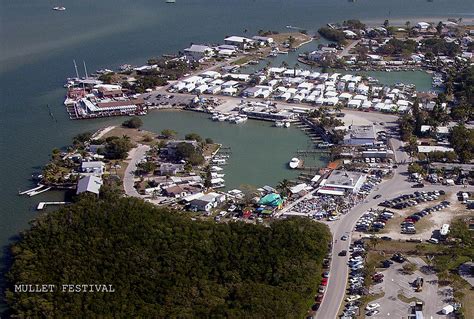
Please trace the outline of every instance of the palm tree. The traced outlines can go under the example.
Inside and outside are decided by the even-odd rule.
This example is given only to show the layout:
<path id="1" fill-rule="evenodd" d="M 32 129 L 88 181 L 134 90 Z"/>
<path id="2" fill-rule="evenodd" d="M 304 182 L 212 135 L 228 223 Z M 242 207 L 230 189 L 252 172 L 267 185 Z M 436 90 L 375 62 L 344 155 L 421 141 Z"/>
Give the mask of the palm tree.
<path id="1" fill-rule="evenodd" d="M 281 182 L 280 181 L 276 187 L 276 189 L 284 196 L 286 196 L 288 194 L 290 186 L 290 181 L 286 179 L 283 179 Z"/>

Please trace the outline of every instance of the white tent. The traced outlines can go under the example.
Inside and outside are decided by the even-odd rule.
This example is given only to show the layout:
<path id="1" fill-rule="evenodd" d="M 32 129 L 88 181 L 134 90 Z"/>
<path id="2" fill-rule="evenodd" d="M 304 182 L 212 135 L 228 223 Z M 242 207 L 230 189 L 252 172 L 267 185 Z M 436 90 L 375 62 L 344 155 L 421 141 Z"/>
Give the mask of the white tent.
<path id="1" fill-rule="evenodd" d="M 444 307 L 443 308 L 441 312 L 445 315 L 452 313 L 454 311 L 454 307 L 452 305 L 448 305 Z"/>

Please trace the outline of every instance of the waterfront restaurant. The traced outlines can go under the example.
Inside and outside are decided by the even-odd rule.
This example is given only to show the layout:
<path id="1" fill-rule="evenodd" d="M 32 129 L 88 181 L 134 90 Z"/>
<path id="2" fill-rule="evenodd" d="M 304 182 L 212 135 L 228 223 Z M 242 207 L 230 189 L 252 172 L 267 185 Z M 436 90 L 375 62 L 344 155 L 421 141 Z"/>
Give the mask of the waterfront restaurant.
<path id="1" fill-rule="evenodd" d="M 332 188 L 337 191 L 338 190 L 343 189 L 352 193 L 357 193 L 365 181 L 367 177 L 367 175 L 363 173 L 350 171 L 340 170 L 334 170 L 327 179 L 324 185 L 324 187 L 328 188 Z"/>

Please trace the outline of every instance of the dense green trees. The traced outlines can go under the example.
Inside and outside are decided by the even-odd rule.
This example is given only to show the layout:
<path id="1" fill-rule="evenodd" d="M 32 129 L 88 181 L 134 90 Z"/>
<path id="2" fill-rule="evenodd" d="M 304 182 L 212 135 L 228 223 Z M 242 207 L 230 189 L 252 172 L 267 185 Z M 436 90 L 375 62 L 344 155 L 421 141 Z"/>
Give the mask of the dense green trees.
<path id="1" fill-rule="evenodd" d="M 417 47 L 417 43 L 415 41 L 411 40 L 407 40 L 405 41 L 394 38 L 392 38 L 383 46 L 379 49 L 381 53 L 386 54 L 392 55 L 407 54 L 411 54 L 415 52 L 416 52 Z"/>
<path id="2" fill-rule="evenodd" d="M 453 127 L 450 135 L 450 141 L 460 161 L 466 163 L 470 161 L 474 158 L 474 130 L 466 128 L 464 125 L 458 125 Z"/>
<path id="3" fill-rule="evenodd" d="M 340 44 L 344 44 L 346 41 L 344 32 L 341 30 L 334 29 L 327 27 L 323 27 L 318 30 L 318 31 L 323 37 L 331 41 L 337 42 Z"/>
<path id="4" fill-rule="evenodd" d="M 454 57 L 462 51 L 459 45 L 453 42 L 447 42 L 441 38 L 429 38 L 422 40 L 421 47 L 422 52 L 431 52 L 436 55 L 447 55 L 451 57 Z"/>
<path id="5" fill-rule="evenodd" d="M 129 152 L 133 146 L 133 145 L 128 136 L 116 137 L 118 136 L 113 136 L 106 139 L 106 144 L 104 150 L 106 158 L 111 159 L 123 159 L 127 158 Z"/>
<path id="6" fill-rule="evenodd" d="M 12 314 L 20 317 L 77 318 L 115 317 L 124 318 L 299 318 L 303 316 L 316 290 L 320 276 L 320 266 L 331 237 L 326 226 L 300 219 L 274 222 L 268 227 L 243 223 L 215 224 L 211 222 L 193 221 L 177 212 L 170 212 L 136 199 L 111 197 L 106 201 L 87 196 L 75 204 L 41 216 L 12 248 L 14 262 L 7 276 L 11 285 L 7 290 L 6 295 Z M 46 283 L 55 285 L 100 283 L 113 285 L 115 293 L 13 293 L 13 283 Z"/>
<path id="7" fill-rule="evenodd" d="M 194 166 L 203 164 L 205 159 L 204 158 L 202 154 L 199 146 L 195 147 L 189 143 L 184 142 L 177 144 L 176 151 L 176 156 L 180 159 L 188 161 L 190 164 Z"/>
<path id="8" fill-rule="evenodd" d="M 129 128 L 138 128 L 142 126 L 143 124 L 142 120 L 137 116 L 133 116 L 133 117 L 127 120 L 122 123 L 122 126 Z"/>

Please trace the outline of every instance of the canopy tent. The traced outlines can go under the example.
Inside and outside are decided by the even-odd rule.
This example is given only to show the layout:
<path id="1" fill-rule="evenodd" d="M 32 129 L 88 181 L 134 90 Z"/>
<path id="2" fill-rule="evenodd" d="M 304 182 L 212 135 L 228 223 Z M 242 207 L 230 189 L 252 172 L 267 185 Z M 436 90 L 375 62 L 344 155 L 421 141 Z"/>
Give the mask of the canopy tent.
<path id="1" fill-rule="evenodd" d="M 275 207 L 279 207 L 283 204 L 283 200 L 279 194 L 271 193 L 270 193 L 261 198 L 258 203 L 260 205 L 270 206 Z"/>

